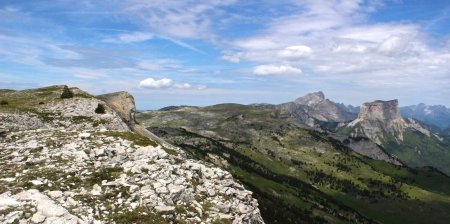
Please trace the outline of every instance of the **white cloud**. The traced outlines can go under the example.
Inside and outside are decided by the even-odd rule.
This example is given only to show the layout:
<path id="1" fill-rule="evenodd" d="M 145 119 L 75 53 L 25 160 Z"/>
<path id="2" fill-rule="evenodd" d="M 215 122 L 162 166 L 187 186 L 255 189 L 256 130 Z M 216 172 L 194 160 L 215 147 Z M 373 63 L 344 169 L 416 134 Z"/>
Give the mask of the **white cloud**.
<path id="1" fill-rule="evenodd" d="M 325 83 L 329 85 L 352 86 L 352 89 L 365 88 L 375 91 L 382 88 L 391 88 L 400 84 L 411 89 L 430 88 L 442 89 L 442 83 L 449 80 L 450 58 L 446 57 L 450 51 L 450 45 L 446 45 L 438 39 L 430 41 L 429 37 L 418 24 L 411 22 L 386 22 L 378 23 L 374 21 L 368 22 L 364 18 L 377 7 L 366 5 L 367 1 L 356 0 L 347 5 L 337 4 L 346 2 L 341 0 L 317 1 L 301 0 L 297 2 L 302 10 L 295 14 L 273 18 L 263 30 L 259 30 L 252 35 L 230 41 L 229 52 L 239 52 L 239 61 L 264 64 L 253 68 L 253 74 L 259 75 L 280 74 L 292 73 L 299 74 L 295 67 L 301 59 L 301 68 L 311 72 L 315 76 L 308 76 L 308 81 L 319 87 Z M 308 46 L 312 52 L 290 49 L 285 46 Z M 301 81 L 297 77 L 284 77 L 293 81 Z M 376 81 L 380 86 L 373 86 Z M 435 83 L 430 80 L 441 80 Z M 342 5 L 345 9 L 338 10 Z M 234 56 L 232 53 L 226 56 Z M 442 46 L 437 48 L 433 46 Z"/>
<path id="2" fill-rule="evenodd" d="M 147 32 L 135 32 L 133 33 L 128 33 L 122 34 L 114 38 L 107 39 L 103 40 L 106 42 L 117 43 L 128 43 L 141 42 L 149 40 L 153 38 L 155 36 L 151 33 Z"/>
<path id="3" fill-rule="evenodd" d="M 152 78 L 148 78 L 144 80 L 143 80 L 139 83 L 139 87 L 141 88 L 154 89 L 167 88 L 171 86 L 172 84 L 172 80 L 167 78 L 163 78 L 158 80 L 156 80 Z"/>
<path id="4" fill-rule="evenodd" d="M 137 18 L 138 21 L 142 21 L 147 27 L 158 34 L 174 38 L 186 38 L 190 39 L 211 38 L 214 36 L 212 29 L 213 18 L 221 16 L 220 9 L 221 7 L 234 4 L 237 0 L 197 0 L 175 1 L 125 1 L 121 4 L 119 6 L 123 12 L 130 16 Z"/>
<path id="5" fill-rule="evenodd" d="M 277 42 L 272 39 L 263 37 L 257 37 L 253 38 L 250 38 L 239 40 L 233 43 L 237 47 L 249 50 L 266 50 L 279 48 L 281 44 Z"/>
<path id="6" fill-rule="evenodd" d="M 282 58 L 284 58 L 290 60 L 295 60 L 307 57 L 311 55 L 312 54 L 312 50 L 310 47 L 303 45 L 293 45 L 295 46 L 290 46 L 280 51 L 279 51 L 278 55 Z"/>
<path id="7" fill-rule="evenodd" d="M 73 76 L 83 79 L 97 79 L 107 77 L 107 73 L 109 73 L 105 70 L 96 69 L 96 70 L 81 68 L 76 68 L 71 72 L 73 72 Z"/>
<path id="8" fill-rule="evenodd" d="M 173 86 L 174 88 L 183 89 L 191 89 L 192 87 L 192 85 L 188 83 L 183 83 L 185 84 L 176 84 Z"/>
<path id="9" fill-rule="evenodd" d="M 259 65 L 254 68 L 253 73 L 257 75 L 297 75 L 302 73 L 302 70 L 298 68 L 287 65 Z"/>
<path id="10" fill-rule="evenodd" d="M 137 63 L 138 67 L 141 69 L 152 71 L 170 70 L 175 71 L 176 71 L 183 68 L 180 61 L 175 60 L 171 59 L 157 59 L 155 60 L 144 60 Z"/>
<path id="11" fill-rule="evenodd" d="M 238 52 L 240 53 L 222 55 L 221 58 L 221 59 L 234 63 L 239 63 L 241 61 L 242 53 Z"/>
<path id="12" fill-rule="evenodd" d="M 406 47 L 408 43 L 406 39 L 398 37 L 399 36 L 392 36 L 383 41 L 379 46 L 378 50 L 382 53 L 387 54 L 393 54 L 400 53 L 405 50 Z"/>
<path id="13" fill-rule="evenodd" d="M 390 37 L 395 36 L 417 36 L 419 28 L 418 26 L 412 24 L 392 23 L 385 23 L 387 24 L 380 23 L 382 24 L 366 25 L 360 25 L 356 26 L 350 24 L 340 29 L 335 33 L 328 31 L 331 35 L 336 35 L 336 37 L 355 40 L 379 43 L 385 40 Z"/>
<path id="14" fill-rule="evenodd" d="M 173 85 L 174 90 L 175 89 L 188 90 L 203 90 L 207 88 L 205 85 L 195 85 L 195 86 L 188 83 L 185 83 L 181 84 L 177 84 Z"/>
<path id="15" fill-rule="evenodd" d="M 369 47 L 362 44 L 357 44 L 357 43 L 355 44 L 340 44 L 336 46 L 333 48 L 333 52 L 344 53 L 363 53 L 367 51 Z"/>

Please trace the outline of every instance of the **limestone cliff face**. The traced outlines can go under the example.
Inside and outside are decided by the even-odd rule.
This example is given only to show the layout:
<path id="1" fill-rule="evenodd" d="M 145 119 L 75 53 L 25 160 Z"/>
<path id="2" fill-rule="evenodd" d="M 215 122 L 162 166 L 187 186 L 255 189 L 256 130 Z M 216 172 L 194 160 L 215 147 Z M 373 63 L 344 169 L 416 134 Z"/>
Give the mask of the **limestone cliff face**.
<path id="1" fill-rule="evenodd" d="M 403 119 L 400 113 L 400 110 L 398 106 L 398 100 L 382 101 L 378 100 L 370 103 L 363 103 L 357 118 L 346 126 L 353 129 L 350 135 L 354 137 L 365 136 L 369 138 L 377 144 L 382 144 L 386 134 L 390 134 L 399 142 L 403 141 L 403 134 L 407 128 L 412 128 L 421 132 L 424 134 L 429 135 L 427 131 L 415 122 L 408 122 Z"/>
<path id="2" fill-rule="evenodd" d="M 119 116 L 123 119 L 123 121 L 129 125 L 135 124 L 135 116 L 136 108 L 134 98 L 132 95 L 127 92 L 121 91 L 122 92 L 118 92 L 107 94 L 97 96 L 97 98 L 101 99 L 101 100 L 105 101 L 106 104 L 117 112 Z"/>
<path id="3" fill-rule="evenodd" d="M 384 101 L 376 101 L 368 103 L 363 103 L 360 109 L 360 112 L 358 116 L 359 119 L 368 120 L 387 120 L 385 121 L 394 120 L 403 120 L 403 119 L 400 114 L 400 111 L 398 105 L 398 100 L 394 99 L 396 100 Z"/>
<path id="4" fill-rule="evenodd" d="M 111 108 L 117 112 L 120 117 L 128 126 L 133 132 L 157 142 L 167 148 L 169 148 L 183 154 L 184 152 L 176 147 L 171 145 L 162 139 L 158 137 L 149 131 L 135 120 L 136 108 L 134 97 L 127 92 L 121 91 L 119 92 L 111 93 L 97 96 L 97 98 L 102 100 Z"/>

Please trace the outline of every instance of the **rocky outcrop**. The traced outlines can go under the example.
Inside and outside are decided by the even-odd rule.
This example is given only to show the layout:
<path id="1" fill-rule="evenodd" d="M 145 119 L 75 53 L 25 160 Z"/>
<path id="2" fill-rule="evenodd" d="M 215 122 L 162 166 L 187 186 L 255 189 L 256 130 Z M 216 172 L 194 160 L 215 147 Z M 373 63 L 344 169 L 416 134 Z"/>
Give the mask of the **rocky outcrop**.
<path id="1" fill-rule="evenodd" d="M 415 122 L 406 122 L 402 117 L 398 105 L 398 100 L 382 101 L 378 100 L 370 103 L 363 103 L 360 108 L 360 111 L 357 118 L 348 124 L 347 128 L 351 129 L 350 136 L 355 137 L 363 136 L 367 137 L 379 145 L 383 144 L 386 135 L 391 135 L 398 142 L 403 141 L 403 134 L 407 128 L 412 128 L 428 136 L 431 134 L 428 131 Z"/>
<path id="2" fill-rule="evenodd" d="M 309 127 L 318 127 L 320 123 L 329 122 L 343 122 L 352 120 L 357 116 L 355 114 L 343 109 L 340 105 L 333 102 L 325 98 L 324 93 L 320 91 L 318 92 L 310 93 L 302 97 L 296 99 L 295 101 L 282 104 L 276 106 L 282 116 L 291 118 L 297 123 L 301 125 L 305 125 Z"/>
<path id="3" fill-rule="evenodd" d="M 131 223 L 137 220 L 148 223 L 205 223 L 224 222 L 236 224 L 243 223 L 255 224 L 264 223 L 259 212 L 257 201 L 252 197 L 252 193 L 234 180 L 230 173 L 202 162 L 185 158 L 181 149 L 171 148 L 152 140 L 152 133 L 141 128 L 134 119 L 135 107 L 133 96 L 124 92 L 109 94 L 94 98 L 81 91 L 74 94 L 75 98 L 59 99 L 60 87 L 51 87 L 44 90 L 28 91 L 26 96 L 45 93 L 45 102 L 39 104 L 32 102 L 15 109 L 13 114 L 9 108 L 1 108 L 6 112 L 1 113 L 0 166 L 0 223 L 113 223 L 118 220 L 123 223 Z M 104 105 L 105 112 L 96 113 L 96 109 L 100 103 Z M 24 103 L 28 103 L 24 97 L 19 97 Z"/>
<path id="4" fill-rule="evenodd" d="M 97 96 L 97 98 L 101 99 L 102 101 L 106 102 L 107 105 L 117 112 L 119 116 L 123 119 L 123 121 L 129 125 L 129 126 L 135 124 L 135 114 L 136 110 L 134 98 L 132 95 L 127 92 L 121 91 L 122 92 L 118 92 L 107 94 Z"/>
<path id="5" fill-rule="evenodd" d="M 394 99 L 396 100 L 384 101 L 380 101 L 380 100 L 368 103 L 363 103 L 361 107 L 360 108 L 360 112 L 358 115 L 358 119 L 365 120 L 379 120 L 390 121 L 403 120 L 403 119 L 400 114 L 400 111 L 398 105 L 398 100 Z"/>
<path id="6" fill-rule="evenodd" d="M 127 92 L 122 91 L 118 92 L 96 96 L 103 101 L 110 107 L 116 111 L 120 117 L 128 126 L 132 131 L 142 136 L 150 139 L 157 142 L 165 147 L 169 148 L 176 151 L 180 153 L 185 153 L 178 148 L 173 146 L 149 131 L 144 127 L 137 122 L 135 118 L 136 111 L 136 107 L 134 99 L 132 95 Z"/>

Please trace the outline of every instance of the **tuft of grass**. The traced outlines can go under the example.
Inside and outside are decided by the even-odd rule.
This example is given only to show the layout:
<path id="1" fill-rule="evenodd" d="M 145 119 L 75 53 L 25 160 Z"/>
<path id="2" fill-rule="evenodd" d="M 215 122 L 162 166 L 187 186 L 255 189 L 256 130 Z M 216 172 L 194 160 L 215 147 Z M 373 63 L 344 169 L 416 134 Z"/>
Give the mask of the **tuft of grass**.
<path id="1" fill-rule="evenodd" d="M 155 142 L 147 138 L 141 136 L 135 133 L 126 131 L 127 132 L 111 131 L 107 131 L 101 134 L 112 137 L 117 137 L 128 140 L 132 142 L 137 145 L 144 146 L 151 146 L 156 147 L 158 144 Z"/>
<path id="2" fill-rule="evenodd" d="M 131 223 L 138 224 L 145 224 L 149 223 L 156 224 L 165 224 L 169 222 L 160 215 L 155 213 L 154 213 L 147 207 L 145 207 L 141 206 L 132 211 L 126 211 L 123 213 L 118 213 L 111 216 L 111 219 L 115 221 L 115 223 L 120 224 L 127 224 Z"/>
<path id="3" fill-rule="evenodd" d="M 123 172 L 123 168 L 121 167 L 112 167 L 110 168 L 102 168 L 96 171 L 89 176 L 86 180 L 87 184 L 90 186 L 92 186 L 96 184 L 101 184 L 103 180 L 110 181 L 112 181 L 118 178 Z"/>
<path id="4" fill-rule="evenodd" d="M 232 224 L 232 222 L 230 220 L 226 219 L 217 219 L 213 221 L 213 224 Z"/>
<path id="5" fill-rule="evenodd" d="M 170 155 L 177 156 L 178 156 L 178 152 L 177 152 L 174 150 L 164 147 L 163 146 L 163 150 Z"/>

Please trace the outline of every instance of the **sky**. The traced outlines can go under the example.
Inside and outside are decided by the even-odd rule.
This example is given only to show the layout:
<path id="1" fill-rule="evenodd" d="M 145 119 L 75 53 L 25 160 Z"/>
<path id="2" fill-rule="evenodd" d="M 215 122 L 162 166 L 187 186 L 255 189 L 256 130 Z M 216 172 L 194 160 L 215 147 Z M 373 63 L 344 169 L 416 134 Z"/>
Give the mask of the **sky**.
<path id="1" fill-rule="evenodd" d="M 398 99 L 402 106 L 420 103 L 450 105 L 450 0 L 262 0 L 256 1 L 240 0 L 150 0 L 112 0 L 108 1 L 82 0 L 38 0 L 0 0 L 0 88 L 23 89 L 62 84 L 78 87 L 93 94 L 100 94 L 118 91 L 127 91 L 134 95 L 139 110 L 154 109 L 172 105 L 191 105 L 202 106 L 223 103 L 281 103 L 293 100 L 309 92 L 323 91 L 326 97 L 336 102 L 357 105 L 367 101 Z"/>

